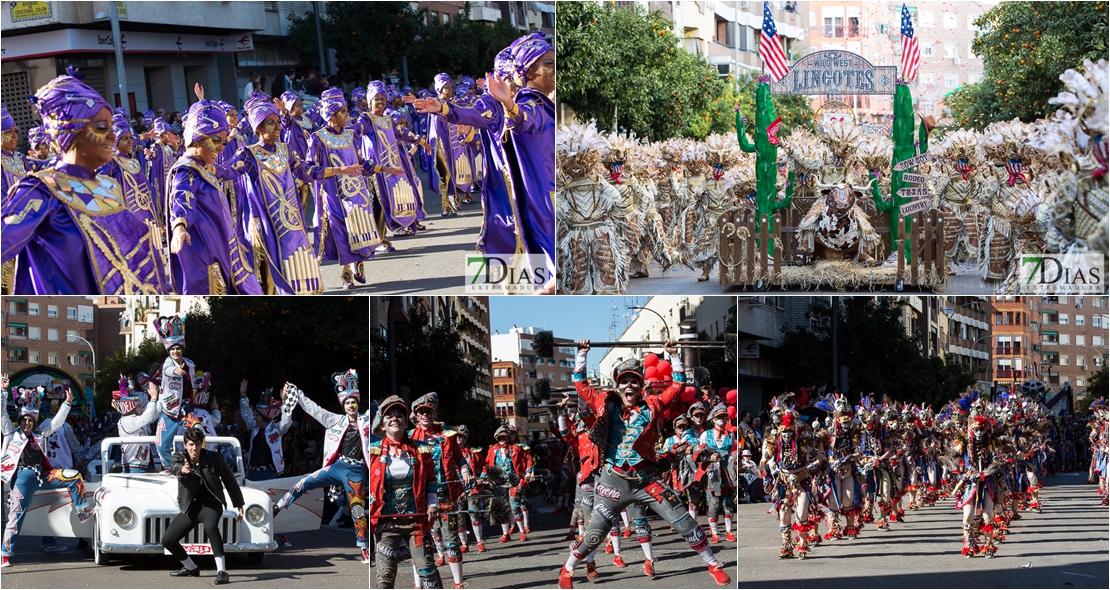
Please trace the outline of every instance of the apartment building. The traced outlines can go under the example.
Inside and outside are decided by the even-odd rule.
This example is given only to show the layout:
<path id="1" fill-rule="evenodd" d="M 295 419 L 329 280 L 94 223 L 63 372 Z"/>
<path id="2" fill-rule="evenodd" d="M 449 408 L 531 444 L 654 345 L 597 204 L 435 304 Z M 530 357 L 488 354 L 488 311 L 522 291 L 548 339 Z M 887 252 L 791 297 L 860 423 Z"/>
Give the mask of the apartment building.
<path id="1" fill-rule="evenodd" d="M 73 296 L 44 296 L 40 297 L 4 297 L 3 325 L 4 372 L 12 374 L 41 364 L 58 369 L 67 375 L 82 388 L 92 386 L 95 369 L 93 342 L 97 341 L 94 301 L 88 298 Z"/>
<path id="2" fill-rule="evenodd" d="M 1073 392 L 1080 393 L 1086 389 L 1091 375 L 1099 370 L 1105 362 L 1108 352 L 1107 343 L 1108 313 L 1106 296 L 1059 296 L 1034 298 L 1039 300 L 1039 319 L 1041 339 L 1040 360 L 1044 381 L 1049 388 L 1054 390 L 1066 383 L 1071 385 Z"/>

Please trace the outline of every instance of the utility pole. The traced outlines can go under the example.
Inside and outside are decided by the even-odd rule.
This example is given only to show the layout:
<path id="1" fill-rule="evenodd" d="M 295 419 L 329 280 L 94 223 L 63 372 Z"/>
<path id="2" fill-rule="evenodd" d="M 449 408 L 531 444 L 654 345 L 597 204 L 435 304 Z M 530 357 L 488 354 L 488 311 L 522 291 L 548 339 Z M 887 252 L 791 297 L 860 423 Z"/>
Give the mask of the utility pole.
<path id="1" fill-rule="evenodd" d="M 319 62 L 318 69 L 318 76 L 325 75 L 327 66 L 325 60 L 324 44 L 323 44 L 319 10 L 319 2 L 312 2 L 313 8 L 317 41 L 318 57 Z"/>
<path id="2" fill-rule="evenodd" d="M 127 108 L 129 115 L 130 111 L 128 98 L 126 73 L 123 55 L 122 40 L 119 22 L 118 2 L 114 1 L 109 1 L 109 18 L 111 26 L 115 56 L 120 97 L 120 106 Z"/>

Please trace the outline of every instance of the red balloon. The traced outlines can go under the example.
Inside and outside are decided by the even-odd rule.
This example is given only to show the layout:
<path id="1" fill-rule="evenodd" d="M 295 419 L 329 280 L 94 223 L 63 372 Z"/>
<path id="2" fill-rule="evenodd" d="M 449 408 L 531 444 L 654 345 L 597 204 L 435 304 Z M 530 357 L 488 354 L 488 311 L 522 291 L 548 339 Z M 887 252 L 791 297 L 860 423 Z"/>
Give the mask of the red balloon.
<path id="1" fill-rule="evenodd" d="M 726 393 L 726 398 L 728 405 L 736 405 L 737 401 L 737 390 L 731 390 Z"/>
<path id="2" fill-rule="evenodd" d="M 728 418 L 730 421 L 735 419 L 737 415 L 737 410 L 735 406 L 729 406 L 728 409 Z"/>
<path id="3" fill-rule="evenodd" d="M 659 374 L 660 378 L 670 378 L 672 369 L 670 362 L 664 360 L 660 360 L 655 366 Z"/>
<path id="4" fill-rule="evenodd" d="M 645 380 L 652 380 L 658 378 L 658 371 L 656 366 L 648 366 L 645 372 Z"/>
<path id="5" fill-rule="evenodd" d="M 654 353 L 648 353 L 644 358 L 643 363 L 645 367 L 652 367 L 656 365 L 659 361 L 659 357 Z"/>
<path id="6" fill-rule="evenodd" d="M 695 399 L 696 395 L 696 391 L 693 387 L 687 386 L 684 390 L 681 396 L 681 401 L 685 403 L 689 403 Z"/>

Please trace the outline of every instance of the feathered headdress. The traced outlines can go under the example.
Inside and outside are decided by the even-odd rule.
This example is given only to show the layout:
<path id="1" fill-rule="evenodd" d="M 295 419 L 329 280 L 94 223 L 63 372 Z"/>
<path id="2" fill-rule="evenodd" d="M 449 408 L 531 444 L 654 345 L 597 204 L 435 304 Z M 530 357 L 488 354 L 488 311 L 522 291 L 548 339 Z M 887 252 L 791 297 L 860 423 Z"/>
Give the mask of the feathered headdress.
<path id="1" fill-rule="evenodd" d="M 605 137 L 598 133 L 595 122 L 591 121 L 587 126 L 577 123 L 568 126 L 564 125 L 556 135 L 556 154 L 559 168 L 573 179 L 585 177 L 596 173 L 598 164 L 609 151 L 609 144 Z"/>
<path id="2" fill-rule="evenodd" d="M 340 403 L 343 404 L 348 398 L 353 397 L 360 400 L 360 393 L 358 387 L 358 377 L 357 373 L 354 369 L 350 369 L 344 372 L 337 372 L 332 374 L 332 380 L 335 385 L 335 390 Z"/>
<path id="3" fill-rule="evenodd" d="M 823 140 L 834 155 L 844 158 L 850 155 L 854 152 L 863 136 L 863 129 L 850 120 L 844 119 L 835 119 L 824 123 L 821 127 Z"/>

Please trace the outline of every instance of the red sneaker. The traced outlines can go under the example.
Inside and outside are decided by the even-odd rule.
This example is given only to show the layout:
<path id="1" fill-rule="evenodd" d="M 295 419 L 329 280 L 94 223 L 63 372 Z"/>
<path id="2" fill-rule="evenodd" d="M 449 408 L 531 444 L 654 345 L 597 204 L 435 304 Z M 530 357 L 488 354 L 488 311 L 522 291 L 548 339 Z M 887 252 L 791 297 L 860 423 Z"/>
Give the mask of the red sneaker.
<path id="1" fill-rule="evenodd" d="M 531 530 L 529 526 L 525 526 L 523 532 L 526 533 L 531 533 Z"/>
<path id="2" fill-rule="evenodd" d="M 736 541 L 737 537 L 731 532 L 726 532 L 726 539 L 729 541 Z"/>
<path id="3" fill-rule="evenodd" d="M 468 545 L 464 544 L 460 546 L 460 552 L 463 553 L 467 553 L 469 550 Z"/>
<path id="4" fill-rule="evenodd" d="M 645 575 L 653 579 L 655 575 L 654 564 L 654 560 L 648 560 L 644 561 L 643 568 Z"/>
<path id="5" fill-rule="evenodd" d="M 615 555 L 613 563 L 615 567 L 621 568 L 625 568 L 626 564 L 620 555 Z"/>
<path id="6" fill-rule="evenodd" d="M 454 589 L 461 589 L 465 588 L 465 582 L 461 583 L 455 583 L 453 586 Z"/>
<path id="7" fill-rule="evenodd" d="M 558 587 L 561 589 L 573 589 L 573 576 L 572 572 L 569 572 L 565 566 L 562 566 L 558 582 Z"/>
<path id="8" fill-rule="evenodd" d="M 521 532 L 520 537 L 520 541 L 527 541 L 527 537 L 526 532 Z"/>
<path id="9" fill-rule="evenodd" d="M 444 565 L 445 561 L 443 557 L 438 557 L 440 558 L 437 558 L 435 563 L 436 567 L 440 567 Z"/>
<path id="10" fill-rule="evenodd" d="M 715 543 L 719 543 L 720 541 L 719 536 L 716 534 L 712 534 L 711 538 L 711 542 Z"/>
<path id="11" fill-rule="evenodd" d="M 731 579 L 721 564 L 714 566 L 709 566 L 709 571 L 713 576 L 717 584 L 722 586 L 727 585 L 731 582 Z"/>
<path id="12" fill-rule="evenodd" d="M 9 567 L 11 564 L 9 560 L 9 557 L 5 556 L 3 556 L 0 560 L 0 567 Z"/>
<path id="13" fill-rule="evenodd" d="M 608 553 L 613 553 L 613 548 L 611 539 L 607 539 L 606 547 L 605 552 Z"/>
<path id="14" fill-rule="evenodd" d="M 484 546 L 483 542 L 479 541 L 477 544 L 477 551 L 480 552 L 484 552 L 486 551 L 486 547 Z"/>
<path id="15" fill-rule="evenodd" d="M 632 533 L 631 529 L 627 528 L 625 528 L 623 532 L 623 538 L 627 538 L 631 537 Z"/>
<path id="16" fill-rule="evenodd" d="M 511 534 L 503 534 L 500 539 L 498 543 L 504 543 L 508 542 L 512 540 Z"/>
<path id="17" fill-rule="evenodd" d="M 596 568 L 596 564 L 594 563 L 587 562 L 586 566 L 587 570 L 587 578 L 593 580 L 591 579 L 596 579 L 599 575 Z"/>

